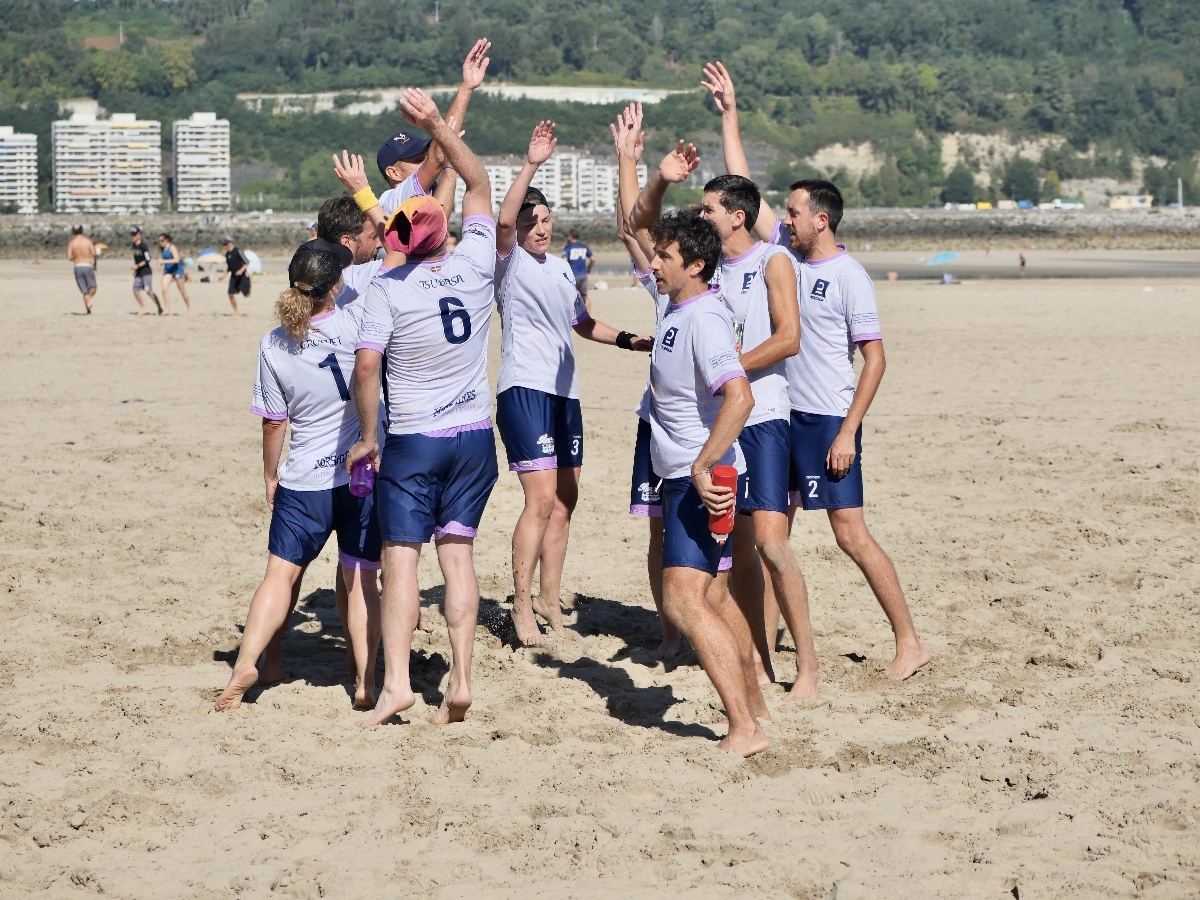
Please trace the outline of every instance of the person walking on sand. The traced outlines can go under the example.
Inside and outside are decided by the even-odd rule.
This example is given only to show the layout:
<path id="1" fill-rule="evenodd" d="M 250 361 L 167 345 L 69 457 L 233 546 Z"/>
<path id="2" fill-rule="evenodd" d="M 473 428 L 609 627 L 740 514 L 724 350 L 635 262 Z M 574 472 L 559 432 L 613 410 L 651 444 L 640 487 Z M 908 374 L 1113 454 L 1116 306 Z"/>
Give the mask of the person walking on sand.
<path id="1" fill-rule="evenodd" d="M 221 241 L 226 261 L 226 270 L 218 275 L 217 281 L 229 278 L 228 295 L 235 317 L 239 315 L 236 296 L 239 292 L 246 298 L 250 297 L 251 289 L 250 261 L 242 251 L 234 245 L 232 237 L 224 236 Z"/>
<path id="2" fill-rule="evenodd" d="M 1024 279 L 1026 276 L 1026 268 L 1027 262 L 1026 258 L 1023 253 L 1020 253 L 1019 256 L 1020 278 Z"/>
<path id="3" fill-rule="evenodd" d="M 579 238 L 579 233 L 577 229 L 573 228 L 568 231 L 567 242 L 562 252 L 562 258 L 569 263 L 574 277 L 576 288 L 582 299 L 586 308 L 590 311 L 590 304 L 588 290 L 588 280 L 595 261 L 594 255 L 588 246 L 582 243 Z"/>
<path id="4" fill-rule="evenodd" d="M 133 261 L 132 267 L 133 279 L 132 291 L 139 308 L 138 316 L 148 314 L 141 295 L 144 290 L 156 305 L 159 315 L 163 315 L 163 307 L 153 290 L 153 272 L 149 250 L 143 239 L 140 227 L 134 226 L 130 232 L 132 241 Z"/>
<path id="5" fill-rule="evenodd" d="M 76 283 L 83 297 L 87 314 L 91 314 L 93 310 L 92 302 L 97 289 L 95 270 L 98 254 L 95 246 L 89 237 L 83 234 L 83 224 L 76 224 L 72 226 L 72 236 L 67 245 L 66 258 L 74 264 L 74 274 Z"/>
<path id="6" fill-rule="evenodd" d="M 229 683 L 214 705 L 218 712 L 238 707 L 246 691 L 261 680 L 266 684 L 282 679 L 281 648 L 284 628 L 298 599 L 300 584 L 308 565 L 319 555 L 332 532 L 337 534 L 339 563 L 349 594 L 345 628 L 356 662 L 354 706 L 367 709 L 375 705 L 374 674 L 380 635 L 379 599 L 376 581 L 381 545 L 373 494 L 358 498 L 350 491 L 348 474 L 342 466 L 350 446 L 361 437 L 355 403 L 346 377 L 353 364 L 353 348 L 363 320 L 362 305 L 336 308 L 342 272 L 353 260 L 348 248 L 317 239 L 300 246 L 288 266 L 289 286 L 275 306 L 281 325 L 261 339 L 258 370 L 251 411 L 262 418 L 264 474 L 267 504 L 271 511 L 266 575 L 252 599 L 238 656 Z M 279 471 L 286 423 L 292 424 L 287 461 Z"/>
<path id="7" fill-rule="evenodd" d="M 521 644 L 536 647 L 544 643 L 535 616 L 543 617 L 558 635 L 563 632 L 559 592 L 583 459 L 583 423 L 572 333 L 601 344 L 648 352 L 654 341 L 600 323 L 589 315 L 567 262 L 548 253 L 552 239 L 552 219 L 547 199 L 530 182 L 555 149 L 554 123 L 541 121 L 533 130 L 526 161 L 507 192 L 497 220 L 496 300 L 502 329 L 501 360 L 496 406 L 498 425 L 511 471 L 518 473 L 526 501 L 511 538 L 514 593 L 512 616 Z M 540 586 L 536 597 L 531 596 L 534 567 L 539 568 Z"/>
<path id="8" fill-rule="evenodd" d="M 629 227 L 649 261 L 658 292 L 671 299 L 657 327 L 651 359 L 651 457 L 654 472 L 662 476 L 661 497 L 663 520 L 663 601 L 666 614 L 688 640 L 725 706 L 730 730 L 719 746 L 746 757 L 765 750 L 769 743 L 756 718 L 770 718 L 753 666 L 753 645 L 746 619 L 728 594 L 726 573 L 732 564 L 732 539 L 720 544 L 709 531 L 709 517 L 734 509 L 744 487 L 745 462 L 736 440 L 755 404 L 749 382 L 737 359 L 732 321 L 718 291 L 709 284 L 719 262 L 721 241 L 716 229 L 693 209 L 662 216 L 662 198 L 670 183 L 681 183 L 700 164 L 694 148 L 683 143 L 665 157 L 639 194 L 635 150 L 641 128 L 640 111 L 626 110 L 614 126 L 619 152 L 619 178 L 622 209 L 630 210 Z M 733 466 L 739 474 L 737 491 L 713 485 L 712 468 L 717 465 Z"/>
<path id="9" fill-rule="evenodd" d="M 405 91 L 400 101 L 406 120 L 426 130 L 440 145 L 467 188 L 462 203 L 462 239 L 452 255 L 445 252 L 448 224 L 444 208 L 431 196 L 414 196 L 403 202 L 385 224 L 384 236 L 390 255 L 403 254 L 406 261 L 374 279 L 367 291 L 363 324 L 356 347 L 354 385 L 363 438 L 348 451 L 346 468 L 366 456 L 377 466 L 376 493 L 383 546 L 382 626 L 386 668 L 385 682 L 372 715 L 359 725 L 380 725 L 417 702 L 409 677 L 410 644 L 419 619 L 420 601 L 417 571 L 422 546 L 433 539 L 445 582 L 445 614 L 453 659 L 443 703 L 429 721 L 441 725 L 463 720 L 471 704 L 471 665 L 480 594 L 473 561 L 473 544 L 487 501 L 498 477 L 487 366 L 488 339 L 494 303 L 496 236 L 486 168 L 446 122 L 426 92 L 413 88 Z M 388 437 L 381 454 L 374 436 L 379 410 L 381 364 L 386 352 Z M 360 206 L 370 211 L 378 204 L 368 187 Z"/>
<path id="10" fill-rule="evenodd" d="M 172 241 L 172 236 L 168 233 L 161 233 L 158 238 L 162 257 L 162 284 L 163 302 L 166 315 L 170 315 L 169 290 L 171 285 L 175 284 L 184 300 L 188 315 L 191 315 L 190 301 L 185 286 L 186 274 L 184 264 L 178 250 Z"/>

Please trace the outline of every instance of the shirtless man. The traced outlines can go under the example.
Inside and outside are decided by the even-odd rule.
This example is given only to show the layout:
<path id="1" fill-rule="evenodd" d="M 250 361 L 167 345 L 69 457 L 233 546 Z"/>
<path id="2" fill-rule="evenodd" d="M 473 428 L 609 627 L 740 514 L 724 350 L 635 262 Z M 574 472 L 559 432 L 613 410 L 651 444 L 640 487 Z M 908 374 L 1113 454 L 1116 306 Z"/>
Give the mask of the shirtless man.
<path id="1" fill-rule="evenodd" d="M 790 247 L 800 264 L 798 287 L 801 328 L 800 352 L 786 362 L 791 411 L 792 466 L 801 488 L 789 497 L 789 522 L 798 508 L 826 510 L 837 544 L 860 568 L 893 628 L 897 652 L 886 673 L 894 680 L 905 680 L 930 661 L 930 654 L 918 637 L 893 563 L 869 532 L 864 521 L 861 458 L 861 423 L 881 383 L 886 365 L 872 281 L 836 240 L 836 229 L 843 215 L 841 192 L 830 182 L 812 180 L 793 183 L 782 228 L 772 209 L 763 201 L 753 230 L 762 240 Z M 729 173 L 750 176 L 742 146 L 732 80 L 719 61 L 705 66 L 706 84 L 722 113 L 724 152 Z M 852 357 L 856 349 L 863 353 L 864 366 L 856 387 Z"/>
<path id="2" fill-rule="evenodd" d="M 732 322 L 717 290 L 708 285 L 720 258 L 720 237 L 712 226 L 693 211 L 661 216 L 661 203 L 668 184 L 682 182 L 699 164 L 694 149 L 682 144 L 665 158 L 639 195 L 634 151 L 641 124 L 640 110 L 629 110 L 617 122 L 622 209 L 631 210 L 629 226 L 650 263 L 658 291 L 671 299 L 657 327 L 651 362 L 651 455 L 654 472 L 662 476 L 664 612 L 688 640 L 725 705 L 730 729 L 720 746 L 748 757 L 765 749 L 769 743 L 756 718 L 770 718 L 753 668 L 751 636 L 745 618 L 724 589 L 725 574 L 732 562 L 732 540 L 720 545 L 709 532 L 707 516 L 733 509 L 741 492 L 713 486 L 711 468 L 717 464 L 731 465 L 743 474 L 746 466 L 736 439 L 754 405 L 749 383 L 736 357 Z"/>
<path id="3" fill-rule="evenodd" d="M 95 270 L 98 253 L 91 239 L 83 235 L 83 224 L 75 224 L 72 228 L 72 236 L 66 250 L 66 258 L 74 264 L 74 274 L 77 285 L 83 297 L 87 314 L 92 314 L 92 301 L 97 289 Z"/>

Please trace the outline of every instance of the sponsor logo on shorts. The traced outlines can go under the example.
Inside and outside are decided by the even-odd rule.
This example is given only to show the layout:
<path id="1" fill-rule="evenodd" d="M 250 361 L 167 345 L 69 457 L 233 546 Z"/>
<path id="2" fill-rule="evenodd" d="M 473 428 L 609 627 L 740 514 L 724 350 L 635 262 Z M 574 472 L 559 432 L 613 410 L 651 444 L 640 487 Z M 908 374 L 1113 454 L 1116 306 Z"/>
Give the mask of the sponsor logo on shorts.
<path id="1" fill-rule="evenodd" d="M 543 454 L 548 455 L 554 454 L 555 450 L 555 443 L 554 438 L 546 434 L 542 434 L 537 440 Z"/>
<path id="2" fill-rule="evenodd" d="M 423 289 L 428 289 L 454 286 L 463 283 L 464 279 L 462 275 L 458 274 L 450 277 L 441 277 L 419 280 L 418 285 Z"/>
<path id="3" fill-rule="evenodd" d="M 810 295 L 811 298 L 822 302 L 826 301 L 827 291 L 829 285 L 829 281 L 824 279 L 817 279 L 814 283 Z"/>
<path id="4" fill-rule="evenodd" d="M 678 327 L 672 327 L 664 333 L 661 344 L 663 350 L 672 351 L 678 332 Z"/>
<path id="5" fill-rule="evenodd" d="M 660 495 L 659 491 L 653 489 L 649 482 L 643 482 L 637 489 L 642 503 L 656 503 L 660 501 Z"/>
<path id="6" fill-rule="evenodd" d="M 316 461 L 314 465 L 314 469 L 321 469 L 336 468 L 344 464 L 348 454 L 348 450 L 347 452 L 331 454 Z"/>

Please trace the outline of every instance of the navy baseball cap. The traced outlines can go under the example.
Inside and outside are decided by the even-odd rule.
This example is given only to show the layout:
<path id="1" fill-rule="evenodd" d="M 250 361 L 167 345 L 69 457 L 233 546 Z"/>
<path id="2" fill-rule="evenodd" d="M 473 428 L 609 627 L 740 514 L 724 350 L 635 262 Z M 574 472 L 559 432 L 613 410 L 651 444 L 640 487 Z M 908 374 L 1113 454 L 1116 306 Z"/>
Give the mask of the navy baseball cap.
<path id="1" fill-rule="evenodd" d="M 424 152 L 431 142 L 431 138 L 418 136 L 405 132 L 399 132 L 387 140 L 377 153 L 377 162 L 380 173 L 385 175 L 386 169 L 398 161 L 417 156 Z"/>

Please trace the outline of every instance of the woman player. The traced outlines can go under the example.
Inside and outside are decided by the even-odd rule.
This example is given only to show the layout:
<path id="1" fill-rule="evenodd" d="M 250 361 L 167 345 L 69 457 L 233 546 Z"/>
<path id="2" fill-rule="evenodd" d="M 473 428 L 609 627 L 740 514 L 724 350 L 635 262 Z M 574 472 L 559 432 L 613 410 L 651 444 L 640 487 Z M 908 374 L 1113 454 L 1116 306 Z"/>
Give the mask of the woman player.
<path id="1" fill-rule="evenodd" d="M 526 161 L 505 196 L 497 222 L 497 264 L 495 290 L 503 331 L 497 402 L 498 425 L 511 470 L 518 473 L 526 500 L 513 535 L 513 570 L 515 586 L 513 617 L 519 640 L 526 646 L 543 644 L 534 612 L 546 619 L 557 633 L 562 631 L 559 589 L 566 552 L 571 517 L 576 504 L 583 451 L 583 431 L 571 330 L 586 339 L 631 350 L 650 351 L 654 339 L 621 332 L 590 317 L 567 262 L 547 253 L 552 237 L 551 213 L 544 195 L 529 186 L 540 165 L 549 159 L 556 144 L 553 122 L 540 122 L 533 131 Z M 531 597 L 533 569 L 540 563 L 540 590 L 536 601 Z"/>
<path id="2" fill-rule="evenodd" d="M 289 288 L 281 294 L 275 310 L 282 325 L 262 338 L 252 411 L 263 418 L 263 446 L 267 503 L 272 510 L 267 573 L 252 600 L 239 653 L 229 684 L 214 705 L 217 711 L 238 707 L 245 692 L 259 680 L 258 658 L 266 650 L 264 682 L 277 681 L 281 677 L 279 653 L 284 627 L 299 595 L 299 586 L 307 565 L 319 555 L 332 531 L 337 533 L 340 567 L 349 594 L 346 621 L 356 667 L 354 706 L 369 709 L 375 704 L 374 673 L 380 638 L 380 612 L 376 573 L 380 566 L 381 541 L 372 495 L 360 499 L 350 493 L 344 461 L 348 450 L 359 438 L 359 421 L 351 390 L 355 348 L 363 313 L 361 302 L 338 309 L 335 302 L 341 288 L 341 271 L 353 262 L 350 249 L 317 238 L 299 247 L 289 266 Z M 286 421 L 291 421 L 290 451 L 281 473 L 278 469 Z"/>
<path id="3" fill-rule="evenodd" d="M 188 315 L 190 315 L 190 301 L 185 287 L 186 271 L 180 255 L 172 240 L 172 236 L 167 233 L 161 233 L 158 238 L 162 254 L 162 285 L 163 301 L 166 315 L 170 315 L 169 296 L 169 288 L 172 283 L 176 284 L 180 293 L 184 300 Z"/>

